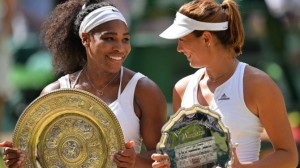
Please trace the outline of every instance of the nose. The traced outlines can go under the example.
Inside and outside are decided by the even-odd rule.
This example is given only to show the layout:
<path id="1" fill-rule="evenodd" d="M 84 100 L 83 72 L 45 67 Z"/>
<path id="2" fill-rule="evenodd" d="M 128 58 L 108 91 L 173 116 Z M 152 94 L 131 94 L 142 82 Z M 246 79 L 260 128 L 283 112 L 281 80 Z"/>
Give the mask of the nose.
<path id="1" fill-rule="evenodd" d="M 177 52 L 181 53 L 182 51 L 183 53 L 183 48 L 181 43 L 179 39 L 178 41 L 177 48 Z"/>
<path id="2" fill-rule="evenodd" d="M 120 52 L 123 51 L 125 46 L 124 45 L 121 41 L 116 41 L 113 46 L 113 50 L 116 51 Z"/>

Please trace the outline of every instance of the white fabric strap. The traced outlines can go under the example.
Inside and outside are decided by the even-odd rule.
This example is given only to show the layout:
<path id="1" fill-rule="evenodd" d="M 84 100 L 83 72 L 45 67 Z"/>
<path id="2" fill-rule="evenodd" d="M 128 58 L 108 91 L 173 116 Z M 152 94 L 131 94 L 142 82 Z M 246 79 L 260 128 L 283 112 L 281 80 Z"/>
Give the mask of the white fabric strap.
<path id="1" fill-rule="evenodd" d="M 120 20 L 124 22 L 127 25 L 126 21 L 124 17 L 117 8 L 116 8 L 112 6 L 104 6 L 93 11 L 86 16 L 83 20 L 80 26 L 79 33 L 80 38 L 82 38 L 82 32 L 88 32 L 90 31 L 97 26 L 106 22 L 113 20 Z"/>
<path id="2" fill-rule="evenodd" d="M 214 23 L 203 22 L 195 20 L 184 15 L 178 12 L 176 13 L 176 17 L 174 21 L 174 24 L 186 27 L 190 29 L 191 30 L 201 30 L 218 31 L 227 30 L 228 28 L 228 21 L 224 22 Z"/>

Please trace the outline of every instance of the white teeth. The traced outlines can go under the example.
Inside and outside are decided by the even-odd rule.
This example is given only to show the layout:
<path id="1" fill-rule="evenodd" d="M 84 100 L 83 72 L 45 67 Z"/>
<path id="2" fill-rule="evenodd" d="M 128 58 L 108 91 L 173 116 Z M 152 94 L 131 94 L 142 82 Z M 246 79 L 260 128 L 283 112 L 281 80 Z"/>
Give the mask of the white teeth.
<path id="1" fill-rule="evenodd" d="M 114 60 L 122 60 L 122 57 L 116 57 L 110 56 L 108 57 Z"/>

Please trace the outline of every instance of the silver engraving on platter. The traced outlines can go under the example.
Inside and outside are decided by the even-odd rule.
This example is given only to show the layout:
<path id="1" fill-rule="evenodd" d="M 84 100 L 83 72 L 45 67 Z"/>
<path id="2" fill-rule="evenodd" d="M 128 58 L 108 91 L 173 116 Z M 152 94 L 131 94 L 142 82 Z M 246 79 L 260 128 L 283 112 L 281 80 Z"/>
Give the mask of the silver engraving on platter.
<path id="1" fill-rule="evenodd" d="M 216 145 L 215 141 L 213 137 L 208 137 L 200 140 L 193 141 L 188 143 L 179 145 L 175 147 L 175 157 L 177 168 L 182 168 L 200 166 L 205 164 L 212 163 L 217 159 Z"/>
<path id="2" fill-rule="evenodd" d="M 75 160 L 79 156 L 80 152 L 80 145 L 76 142 L 78 141 L 73 140 L 69 140 L 67 141 L 63 144 L 62 149 L 63 153 L 61 154 L 65 157 L 64 158 L 71 162 Z"/>

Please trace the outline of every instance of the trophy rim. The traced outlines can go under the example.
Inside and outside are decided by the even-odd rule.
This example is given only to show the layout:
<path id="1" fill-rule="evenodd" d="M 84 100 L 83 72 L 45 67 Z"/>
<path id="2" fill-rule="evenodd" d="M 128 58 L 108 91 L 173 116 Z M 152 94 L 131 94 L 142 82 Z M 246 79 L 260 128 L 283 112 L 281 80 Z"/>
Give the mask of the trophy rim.
<path id="1" fill-rule="evenodd" d="M 218 120 L 218 123 L 224 132 L 228 134 L 228 138 L 230 139 L 230 133 L 228 127 L 224 125 L 224 124 L 221 120 L 221 115 L 218 113 L 210 109 L 208 108 L 210 107 L 199 105 L 201 104 L 194 104 L 194 105 L 188 108 L 184 108 L 184 107 L 179 108 L 177 112 L 174 114 L 170 116 L 170 118 L 167 123 L 165 123 L 161 130 L 162 133 L 165 132 L 171 128 L 175 123 L 180 118 L 185 115 L 188 115 L 193 114 L 198 112 L 196 111 L 200 111 L 206 114 L 209 114 L 214 117 Z"/>
<path id="2" fill-rule="evenodd" d="M 103 135 L 104 140 L 100 143 L 106 143 L 101 145 L 106 147 L 100 152 L 108 155 L 104 158 L 105 165 L 108 159 L 109 159 L 113 149 L 117 150 L 125 148 L 125 139 L 119 122 L 117 118 L 110 108 L 99 98 L 92 94 L 88 92 L 83 90 L 70 88 L 65 89 L 60 89 L 54 90 L 43 95 L 37 98 L 28 105 L 20 116 L 17 122 L 14 130 L 12 139 L 14 146 L 20 148 L 21 144 L 20 143 L 22 138 L 26 137 L 27 138 L 25 142 L 27 146 L 25 149 L 21 149 L 25 154 L 29 154 L 31 157 L 26 159 L 26 162 L 31 162 L 28 164 L 36 165 L 38 164 L 35 158 L 38 157 L 38 147 L 37 141 L 40 141 L 40 137 L 44 134 L 44 131 L 49 130 L 49 125 L 64 116 L 71 117 L 76 116 L 76 119 L 88 120 L 88 122 L 90 121 L 97 131 L 98 136 Z M 55 101 L 55 99 L 60 96 L 65 96 L 68 98 L 83 98 L 87 102 L 93 104 L 93 112 L 87 112 L 87 109 L 82 109 L 77 106 L 68 107 L 67 110 L 62 107 L 58 107 L 58 109 L 50 109 L 49 112 L 46 112 L 47 116 L 41 117 L 41 120 L 33 121 L 29 118 L 35 113 L 37 109 L 51 101 Z M 25 131 L 24 127 L 31 128 L 32 135 L 28 135 Z M 109 128 L 102 128 L 105 126 L 101 123 L 102 121 L 110 123 Z M 31 121 L 31 126 L 26 125 L 27 121 Z M 110 140 L 111 136 L 113 136 L 118 140 Z M 54 111 L 58 112 L 58 114 L 54 114 Z M 109 129 L 106 133 L 105 129 Z M 54 118 L 49 116 L 54 115 Z M 61 156 L 56 156 L 59 157 L 61 160 Z M 109 132 L 113 130 L 113 133 Z M 71 133 L 67 134 L 71 136 Z M 38 127 L 40 128 L 33 128 Z"/>

